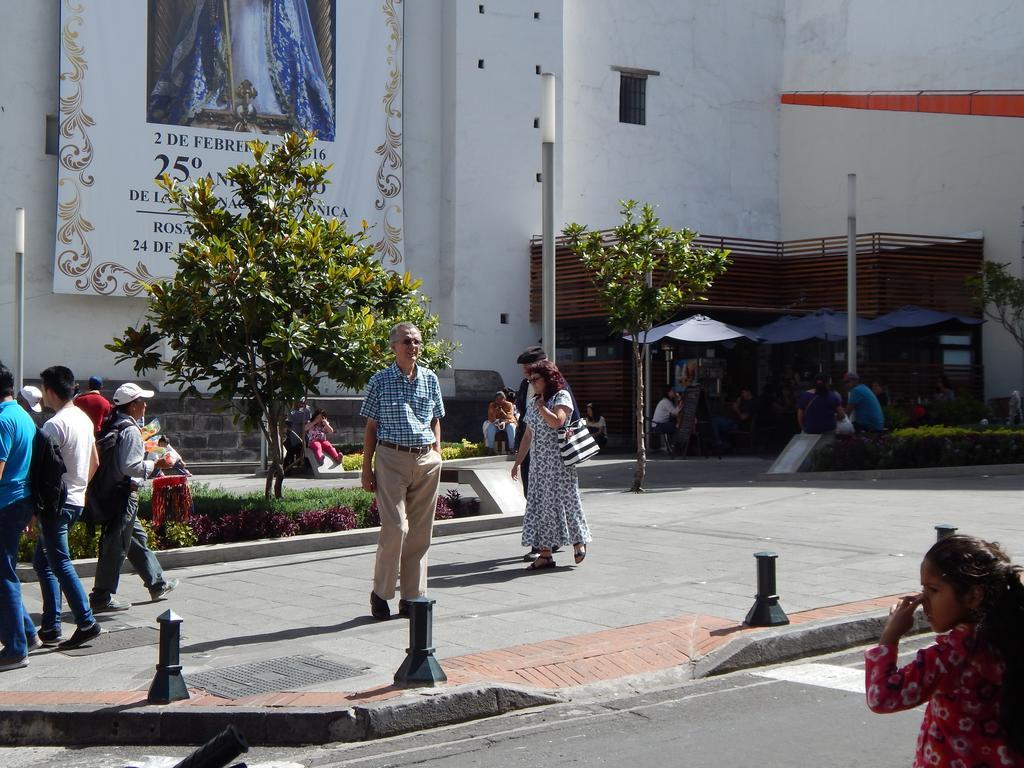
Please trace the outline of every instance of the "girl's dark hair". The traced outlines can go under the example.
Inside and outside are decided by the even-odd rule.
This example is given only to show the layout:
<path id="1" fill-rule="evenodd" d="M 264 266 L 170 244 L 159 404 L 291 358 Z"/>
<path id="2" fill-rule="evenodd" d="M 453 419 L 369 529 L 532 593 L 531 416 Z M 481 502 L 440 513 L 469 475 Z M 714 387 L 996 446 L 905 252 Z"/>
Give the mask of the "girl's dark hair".
<path id="1" fill-rule="evenodd" d="M 814 391 L 816 395 L 823 396 L 827 395 L 829 391 L 827 378 L 823 376 L 817 376 L 814 382 Z"/>
<path id="2" fill-rule="evenodd" d="M 595 402 L 590 402 L 586 404 L 586 408 L 590 409 L 592 416 L 593 420 L 598 420 L 601 418 L 601 414 L 599 405 Z"/>
<path id="3" fill-rule="evenodd" d="M 1009 745 L 1019 754 L 1024 754 L 1024 585 L 1021 567 L 1014 565 L 999 544 L 964 535 L 951 535 L 937 542 L 924 557 L 962 600 L 973 586 L 981 586 L 982 598 L 977 610 L 979 635 L 1000 652 L 1006 666 L 1002 684 L 1001 721 Z"/>
<path id="4" fill-rule="evenodd" d="M 313 413 L 310 419 L 311 421 L 316 419 L 321 414 L 326 417 L 327 415 L 326 411 L 322 408 L 317 408 Z"/>
<path id="5" fill-rule="evenodd" d="M 527 367 L 528 375 L 540 375 L 545 381 L 545 389 L 544 396 L 546 400 L 550 400 L 558 390 L 567 389 L 567 385 L 566 381 L 559 371 L 555 364 L 547 360 L 544 360 L 533 363 Z"/>

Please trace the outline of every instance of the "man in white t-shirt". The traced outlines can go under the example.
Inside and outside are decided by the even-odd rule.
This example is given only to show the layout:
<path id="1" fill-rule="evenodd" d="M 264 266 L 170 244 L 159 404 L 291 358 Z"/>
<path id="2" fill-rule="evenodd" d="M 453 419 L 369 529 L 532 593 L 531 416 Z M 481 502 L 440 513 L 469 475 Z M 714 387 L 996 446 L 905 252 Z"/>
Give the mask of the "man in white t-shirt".
<path id="1" fill-rule="evenodd" d="M 57 445 L 65 465 L 64 480 L 67 492 L 65 504 L 53 520 L 39 519 L 39 531 L 33 563 L 41 589 L 43 606 L 39 637 L 45 644 L 58 644 L 59 649 L 77 648 L 99 635 L 102 630 L 93 615 L 88 598 L 71 561 L 68 544 L 68 532 L 82 514 L 87 486 L 98 465 L 93 423 L 89 416 L 73 403 L 75 378 L 71 370 L 63 366 L 52 366 L 40 373 L 43 404 L 56 412 L 41 428 Z M 62 591 L 78 626 L 70 638 L 61 642 Z"/>
<path id="2" fill-rule="evenodd" d="M 679 402 L 679 395 L 672 386 L 668 386 L 664 395 L 656 405 L 652 418 L 654 423 L 651 431 L 652 435 L 666 434 L 672 439 L 677 431 L 677 417 L 680 409 Z"/>

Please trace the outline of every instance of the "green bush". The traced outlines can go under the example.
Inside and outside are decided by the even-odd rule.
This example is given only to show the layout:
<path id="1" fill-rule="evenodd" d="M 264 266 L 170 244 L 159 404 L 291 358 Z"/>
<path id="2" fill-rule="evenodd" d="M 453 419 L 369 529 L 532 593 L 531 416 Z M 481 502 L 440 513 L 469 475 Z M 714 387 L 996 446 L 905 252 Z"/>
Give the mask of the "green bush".
<path id="1" fill-rule="evenodd" d="M 832 443 L 816 451 L 811 460 L 811 471 L 867 470 L 1024 463 L 1024 429 L 1003 427 L 984 429 L 939 426 L 900 429 L 892 434 L 874 435 L 865 434 L 838 438 Z"/>
<path id="2" fill-rule="evenodd" d="M 950 401 L 933 403 L 927 406 L 927 420 L 932 424 L 953 426 L 968 425 L 976 425 L 984 419 L 989 419 L 992 415 L 991 410 L 988 406 L 969 395 L 963 394 Z"/>

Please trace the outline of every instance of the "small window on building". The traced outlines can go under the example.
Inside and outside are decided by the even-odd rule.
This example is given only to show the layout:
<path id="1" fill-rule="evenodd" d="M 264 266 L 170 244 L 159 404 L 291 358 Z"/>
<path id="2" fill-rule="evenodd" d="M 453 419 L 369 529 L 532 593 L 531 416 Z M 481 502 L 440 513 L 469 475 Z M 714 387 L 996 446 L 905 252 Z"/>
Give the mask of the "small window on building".
<path id="1" fill-rule="evenodd" d="M 509 313 L 500 313 L 499 317 L 500 321 L 500 324 L 509 324 Z"/>
<path id="2" fill-rule="evenodd" d="M 646 125 L 646 87 L 647 77 L 640 75 L 620 73 L 619 122 L 642 125 Z"/>
<path id="3" fill-rule="evenodd" d="M 46 115 L 45 128 L 45 153 L 49 155 L 57 155 L 59 152 L 59 123 L 58 118 L 54 115 Z"/>

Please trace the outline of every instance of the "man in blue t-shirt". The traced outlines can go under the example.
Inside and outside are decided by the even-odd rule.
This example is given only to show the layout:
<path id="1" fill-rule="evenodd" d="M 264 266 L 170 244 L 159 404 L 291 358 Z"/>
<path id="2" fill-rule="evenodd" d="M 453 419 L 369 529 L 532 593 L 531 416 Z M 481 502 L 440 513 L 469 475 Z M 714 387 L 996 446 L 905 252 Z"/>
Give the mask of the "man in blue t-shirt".
<path id="1" fill-rule="evenodd" d="M 867 385 L 860 383 L 859 376 L 853 372 L 847 372 L 844 378 L 848 391 L 848 404 L 846 410 L 858 432 L 866 431 L 879 432 L 884 430 L 884 417 L 882 409 L 877 397 Z"/>
<path id="2" fill-rule="evenodd" d="M 0 639 L 4 647 L 0 655 L 0 672 L 28 666 L 28 650 L 41 646 L 35 627 L 23 603 L 20 582 L 16 573 L 17 553 L 22 533 L 33 516 L 34 510 L 29 479 L 29 472 L 36 427 L 30 416 L 14 399 L 14 379 L 10 370 L 0 362 Z"/>

